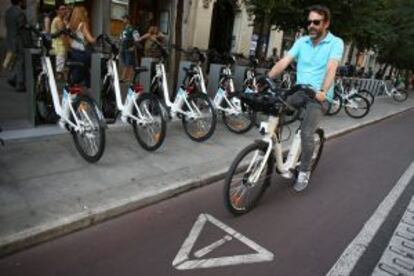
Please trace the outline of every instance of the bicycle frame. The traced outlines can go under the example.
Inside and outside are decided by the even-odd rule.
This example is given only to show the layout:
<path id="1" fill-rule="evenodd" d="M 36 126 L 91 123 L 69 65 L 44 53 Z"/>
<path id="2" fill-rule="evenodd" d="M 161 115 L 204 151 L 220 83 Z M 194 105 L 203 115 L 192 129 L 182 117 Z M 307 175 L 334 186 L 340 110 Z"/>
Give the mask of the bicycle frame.
<path id="1" fill-rule="evenodd" d="M 343 84 L 343 80 L 338 78 L 336 86 L 337 85 L 340 92 L 341 92 L 340 95 L 342 99 L 342 100 L 347 101 L 349 100 L 349 98 L 356 94 L 358 94 L 358 90 L 354 87 L 352 87 L 348 90 L 346 90 Z"/>
<path id="2" fill-rule="evenodd" d="M 392 97 L 393 95 L 397 90 L 393 85 L 390 89 L 387 86 L 386 82 L 383 79 L 381 82 L 381 86 L 383 87 L 384 91 L 387 96 Z"/>
<path id="3" fill-rule="evenodd" d="M 59 124 L 61 128 L 65 128 L 65 124 L 69 125 L 74 131 L 82 133 L 83 129 L 77 116 L 73 108 L 73 103 L 77 96 L 72 94 L 67 91 L 66 86 L 63 90 L 62 104 L 60 103 L 56 82 L 51 63 L 50 56 L 42 54 L 41 59 L 42 71 L 39 75 L 39 82 L 43 76 L 46 75 L 51 93 L 52 98 L 54 107 L 56 114 L 60 116 Z M 87 113 L 83 111 L 84 115 L 88 120 L 91 125 L 93 125 Z M 71 114 L 76 122 L 74 124 L 69 118 Z M 100 110 L 97 110 L 98 115 L 101 116 Z"/>
<path id="4" fill-rule="evenodd" d="M 156 65 L 156 73 L 152 80 L 151 85 L 154 85 L 157 81 L 161 86 L 163 93 L 164 101 L 168 108 L 168 112 L 170 116 L 175 119 L 179 113 L 189 118 L 194 120 L 194 119 L 202 117 L 201 112 L 197 107 L 190 104 L 188 100 L 188 95 L 185 90 L 183 85 L 179 87 L 174 102 L 171 102 L 168 86 L 166 74 L 165 67 L 161 59 Z M 185 104 L 188 109 L 188 112 L 182 109 Z"/>
<path id="5" fill-rule="evenodd" d="M 260 141 L 267 144 L 267 149 L 263 159 L 266 161 L 261 163 L 259 170 L 255 171 L 255 173 L 249 176 L 250 183 L 256 183 L 264 168 L 271 153 L 273 152 L 276 162 L 276 167 L 281 175 L 289 175 L 288 179 L 294 176 L 290 173 L 297 166 L 298 162 L 301 152 L 301 132 L 300 127 L 296 132 L 290 147 L 287 158 L 285 162 L 283 162 L 283 150 L 279 135 L 277 133 L 278 128 L 279 124 L 279 117 L 269 116 L 268 122 L 262 122 L 260 128 L 260 132 L 265 134 L 265 137 Z M 256 152 L 253 158 L 248 167 L 247 172 L 251 170 L 257 159 L 259 154 Z"/>
<path id="6" fill-rule="evenodd" d="M 128 91 L 127 96 L 125 100 L 125 104 L 122 103 L 121 89 L 120 86 L 118 71 L 116 60 L 116 57 L 111 57 L 107 62 L 107 72 L 104 78 L 104 83 L 112 78 L 113 82 L 109 84 L 113 86 L 115 94 L 116 104 L 118 110 L 121 111 L 121 120 L 125 123 L 127 123 L 129 118 L 136 121 L 141 126 L 146 124 L 149 120 L 153 120 L 153 118 L 149 111 L 145 113 L 151 117 L 148 119 L 143 119 L 143 115 L 140 109 L 136 103 L 136 101 L 140 94 L 135 92 L 131 86 L 128 87 Z M 133 107 L 136 107 L 138 117 L 132 114 Z"/>
<path id="7" fill-rule="evenodd" d="M 218 89 L 213 101 L 214 104 L 216 109 L 227 114 L 229 114 L 236 115 L 241 113 L 241 109 L 240 100 L 236 99 L 234 102 L 230 101 L 228 97 L 227 98 L 228 93 L 235 93 L 234 82 L 232 78 L 231 77 L 232 73 L 231 69 L 231 65 L 226 65 L 224 69 L 223 70 L 223 74 L 226 74 L 220 80 Z M 223 101 L 225 101 L 228 107 L 226 108 L 221 107 L 221 105 Z M 228 88 L 227 90 L 224 84 L 225 80 L 229 82 Z"/>

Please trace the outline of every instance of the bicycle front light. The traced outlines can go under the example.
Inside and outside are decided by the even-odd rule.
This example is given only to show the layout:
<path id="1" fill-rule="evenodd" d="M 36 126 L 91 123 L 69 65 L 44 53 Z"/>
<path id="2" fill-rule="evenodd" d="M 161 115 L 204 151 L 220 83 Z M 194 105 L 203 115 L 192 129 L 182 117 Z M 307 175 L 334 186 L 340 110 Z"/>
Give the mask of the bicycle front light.
<path id="1" fill-rule="evenodd" d="M 268 133 L 268 123 L 266 122 L 261 122 L 260 126 L 259 131 L 261 135 L 266 135 L 264 134 Z"/>

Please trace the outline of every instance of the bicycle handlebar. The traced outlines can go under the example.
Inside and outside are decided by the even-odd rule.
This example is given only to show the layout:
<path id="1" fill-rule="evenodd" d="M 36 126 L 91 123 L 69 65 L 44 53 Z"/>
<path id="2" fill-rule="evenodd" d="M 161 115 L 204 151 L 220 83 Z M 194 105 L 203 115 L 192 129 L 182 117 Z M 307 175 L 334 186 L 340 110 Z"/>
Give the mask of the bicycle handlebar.
<path id="1" fill-rule="evenodd" d="M 119 54 L 119 49 L 107 34 L 103 33 L 102 32 L 96 39 L 97 42 L 101 41 L 102 43 L 106 43 L 111 47 L 111 51 L 114 56 L 115 54 L 115 56 Z"/>
<path id="2" fill-rule="evenodd" d="M 40 38 L 44 46 L 49 50 L 51 49 L 50 41 L 59 37 L 63 35 L 66 35 L 75 40 L 79 42 L 83 41 L 73 32 L 69 29 L 66 28 L 52 34 L 50 34 L 42 32 L 33 26 L 28 25 L 24 27 L 24 28 L 30 31 L 38 37 Z"/>

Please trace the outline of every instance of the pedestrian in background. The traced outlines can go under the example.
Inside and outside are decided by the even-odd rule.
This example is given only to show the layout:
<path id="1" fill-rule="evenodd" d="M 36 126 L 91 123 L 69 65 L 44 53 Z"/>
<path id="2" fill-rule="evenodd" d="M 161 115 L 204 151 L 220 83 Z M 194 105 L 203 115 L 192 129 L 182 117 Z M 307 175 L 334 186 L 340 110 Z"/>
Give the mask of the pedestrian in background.
<path id="1" fill-rule="evenodd" d="M 7 51 L 12 52 L 15 57 L 15 64 L 14 71 L 12 77 L 7 81 L 11 86 L 15 87 L 17 92 L 25 92 L 25 73 L 24 50 L 25 47 L 31 47 L 31 37 L 29 31 L 25 27 L 27 24 L 27 19 L 25 14 L 26 4 L 26 0 L 11 0 L 12 6 L 7 10 L 5 15 L 6 35 L 6 43 Z"/>
<path id="2" fill-rule="evenodd" d="M 132 26 L 129 16 L 125 15 L 123 19 L 125 26 L 121 34 L 120 41 L 121 39 L 121 50 L 120 52 L 121 56 L 121 60 L 124 66 L 121 76 L 121 81 L 124 82 L 124 81 L 128 82 L 132 80 L 133 75 L 134 71 L 134 67 L 136 63 L 135 60 L 135 45 L 139 40 L 139 34 L 137 30 Z"/>
<path id="3" fill-rule="evenodd" d="M 141 41 L 145 40 L 144 47 L 144 55 L 147 57 L 151 57 L 156 58 L 160 56 L 160 52 L 159 47 L 158 45 L 163 43 L 164 35 L 160 32 L 158 27 L 156 26 L 151 26 L 148 30 L 148 32 L 140 38 L 140 42 Z"/>
<path id="4" fill-rule="evenodd" d="M 53 16 L 52 12 L 51 11 L 49 12 L 45 12 L 43 15 L 43 23 L 42 21 L 43 28 L 43 32 L 49 34 L 51 33 L 51 24 Z"/>
<path id="5" fill-rule="evenodd" d="M 67 28 L 71 27 L 69 26 L 71 15 L 73 10 L 73 6 L 69 5 L 66 6 L 66 11 L 64 16 L 63 19 L 66 29 Z"/>
<path id="6" fill-rule="evenodd" d="M 85 7 L 81 6 L 77 6 L 73 9 L 69 24 L 70 30 L 75 33 L 78 39 L 71 39 L 70 46 L 70 51 L 68 54 L 69 60 L 76 62 L 80 62 L 84 64 L 84 66 L 74 66 L 69 73 L 72 83 L 84 83 L 88 88 L 90 85 L 90 74 L 89 70 L 91 63 L 91 56 L 90 45 L 96 43 L 96 38 L 91 35 L 89 21 L 88 17 L 88 13 Z"/>
<path id="7" fill-rule="evenodd" d="M 275 46 L 272 50 L 272 56 L 271 54 L 270 58 L 274 65 L 278 60 L 279 62 L 280 58 L 278 54 L 278 50 Z"/>
<path id="8" fill-rule="evenodd" d="M 56 63 L 55 61 L 56 66 L 57 80 L 64 80 L 64 67 L 66 59 L 67 49 L 67 39 L 65 36 L 61 36 L 54 39 L 52 43 L 53 48 L 56 58 Z M 66 29 L 64 19 L 66 12 L 66 6 L 63 4 L 57 6 L 56 12 L 56 16 L 53 20 L 51 26 L 51 33 L 53 34 L 65 29 Z"/>

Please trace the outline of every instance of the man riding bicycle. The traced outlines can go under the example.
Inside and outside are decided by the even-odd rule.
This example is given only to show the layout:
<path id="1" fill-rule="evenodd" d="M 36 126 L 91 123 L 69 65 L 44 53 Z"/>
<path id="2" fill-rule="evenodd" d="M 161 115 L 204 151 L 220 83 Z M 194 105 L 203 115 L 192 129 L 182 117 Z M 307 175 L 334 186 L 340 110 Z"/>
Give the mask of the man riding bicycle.
<path id="1" fill-rule="evenodd" d="M 305 106 L 301 130 L 302 152 L 299 173 L 293 188 L 298 192 L 303 191 L 308 185 L 310 177 L 311 161 L 314 148 L 314 133 L 322 117 L 324 105 L 333 97 L 333 85 L 336 72 L 342 58 L 344 47 L 342 39 L 333 35 L 328 29 L 330 25 L 330 11 L 327 7 L 320 5 L 314 5 L 309 8 L 307 27 L 309 35 L 302 37 L 296 41 L 286 56 L 276 63 L 268 74 L 268 78 L 274 78 L 282 73 L 293 61 L 297 61 L 297 84 L 310 85 L 315 91 L 315 100 L 311 100 L 304 91 L 296 91 L 293 95 L 288 98 L 288 103 L 295 107 Z"/>

